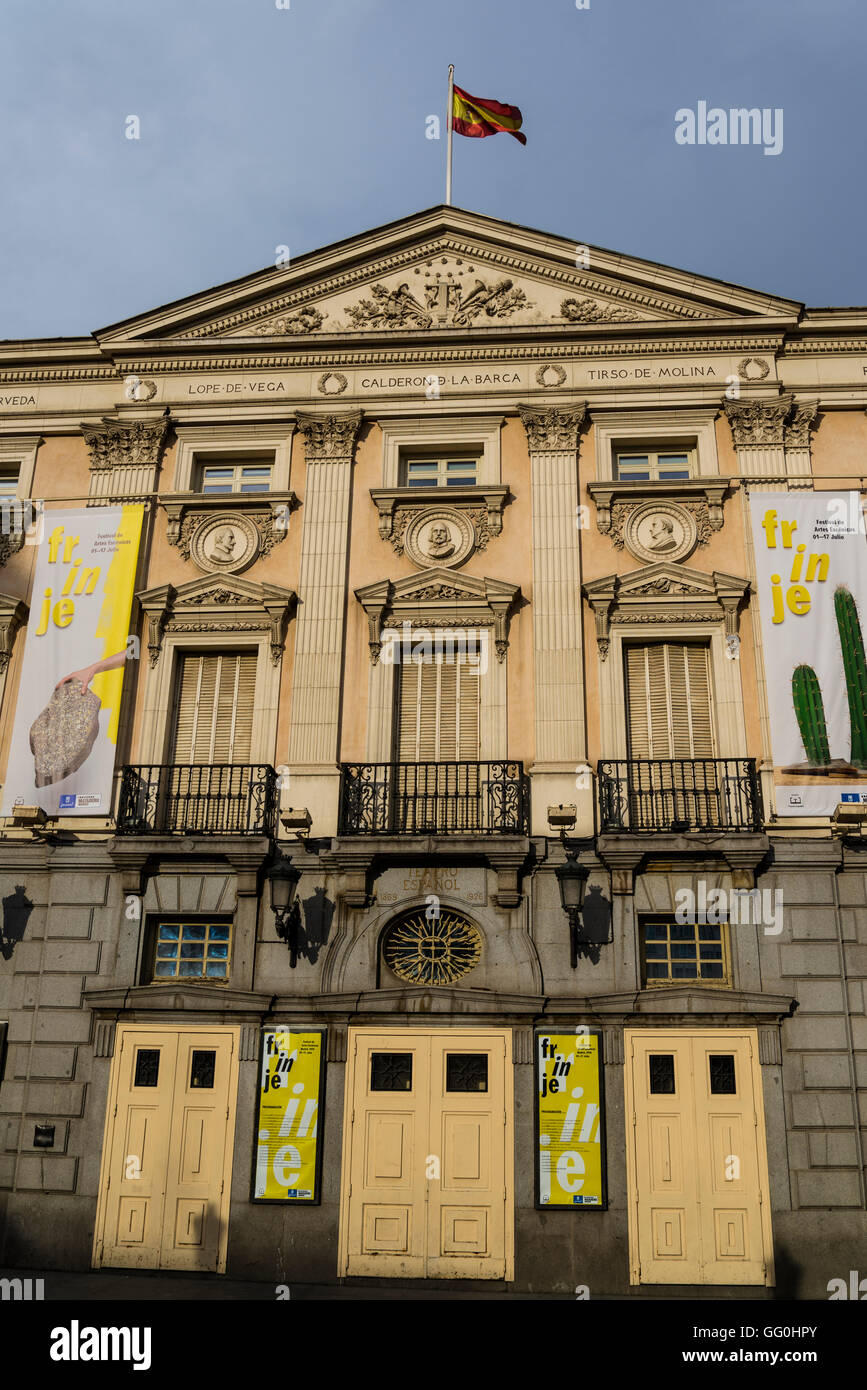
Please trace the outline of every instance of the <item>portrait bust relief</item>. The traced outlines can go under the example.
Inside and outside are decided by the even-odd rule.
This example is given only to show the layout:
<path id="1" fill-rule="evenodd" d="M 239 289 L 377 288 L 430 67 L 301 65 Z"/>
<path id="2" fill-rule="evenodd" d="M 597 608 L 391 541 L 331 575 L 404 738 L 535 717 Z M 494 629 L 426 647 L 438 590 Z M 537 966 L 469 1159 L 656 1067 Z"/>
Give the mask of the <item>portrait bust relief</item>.
<path id="1" fill-rule="evenodd" d="M 662 560 L 676 561 L 686 558 L 695 547 L 697 540 L 697 529 L 694 517 L 686 508 L 674 503 L 652 501 L 638 507 L 630 514 L 624 529 L 624 542 L 627 548 L 636 558 L 647 561 Z"/>
<path id="2" fill-rule="evenodd" d="M 424 568 L 433 564 L 451 567 L 461 563 L 475 549 L 476 539 L 473 523 L 461 511 L 442 508 L 427 508 L 420 511 L 407 525 L 404 540 L 405 553 L 419 567 Z"/>
<path id="3" fill-rule="evenodd" d="M 224 513 L 207 518 L 198 526 L 192 539 L 190 550 L 192 559 L 199 568 L 207 572 L 218 573 L 224 572 L 235 573 L 247 568 L 257 556 L 260 546 L 260 538 L 256 526 L 243 515 Z"/>

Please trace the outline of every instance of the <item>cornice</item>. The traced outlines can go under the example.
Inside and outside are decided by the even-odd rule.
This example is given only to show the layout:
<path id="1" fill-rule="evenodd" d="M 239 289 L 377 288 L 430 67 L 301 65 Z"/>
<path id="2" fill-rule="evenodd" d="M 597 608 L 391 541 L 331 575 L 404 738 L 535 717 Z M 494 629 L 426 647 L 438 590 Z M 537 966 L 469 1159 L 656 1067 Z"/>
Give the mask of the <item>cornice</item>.
<path id="1" fill-rule="evenodd" d="M 751 351 L 777 352 L 781 341 L 779 336 L 757 338 L 752 336 L 690 339 L 660 339 L 619 342 L 576 342 L 574 329 L 564 329 L 562 335 L 569 341 L 515 344 L 499 338 L 479 346 L 458 347 L 440 338 L 440 346 L 424 346 L 434 334 L 426 333 L 417 334 L 418 346 L 338 350 L 334 349 L 260 355 L 206 356 L 170 358 L 135 358 L 126 363 L 125 372 L 151 376 L 210 371 L 315 369 L 357 367 L 394 367 L 413 364 L 500 361 L 535 361 L 613 357 L 618 358 L 702 353 L 742 354 L 747 346 Z"/>

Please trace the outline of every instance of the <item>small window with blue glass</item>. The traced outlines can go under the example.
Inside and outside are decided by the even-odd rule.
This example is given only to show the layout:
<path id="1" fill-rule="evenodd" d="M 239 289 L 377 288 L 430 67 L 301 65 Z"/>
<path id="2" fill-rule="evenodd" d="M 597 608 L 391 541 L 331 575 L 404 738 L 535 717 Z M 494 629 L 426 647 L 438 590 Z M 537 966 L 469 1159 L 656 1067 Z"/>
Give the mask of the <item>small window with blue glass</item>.
<path id="1" fill-rule="evenodd" d="M 152 971 L 153 982 L 175 979 L 200 979 L 215 982 L 228 982 L 232 927 L 230 922 L 216 922 L 208 920 L 160 920 L 154 926 L 154 951 Z"/>

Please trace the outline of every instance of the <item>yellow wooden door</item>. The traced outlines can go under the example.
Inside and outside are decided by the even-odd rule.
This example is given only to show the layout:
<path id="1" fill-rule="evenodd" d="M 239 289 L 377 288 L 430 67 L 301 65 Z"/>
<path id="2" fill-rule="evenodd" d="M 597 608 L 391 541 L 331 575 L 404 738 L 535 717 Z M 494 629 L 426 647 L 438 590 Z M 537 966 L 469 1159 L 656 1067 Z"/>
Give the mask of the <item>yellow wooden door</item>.
<path id="1" fill-rule="evenodd" d="M 226 1221 L 221 1220 L 222 1199 L 229 1186 L 232 1165 L 225 1160 L 233 1142 L 226 1125 L 231 1111 L 230 1094 L 235 1037 L 220 1031 L 184 1033 L 179 1037 L 172 1112 L 168 1168 L 166 1178 L 160 1265 L 161 1269 L 216 1270 Z"/>
<path id="2" fill-rule="evenodd" d="M 340 1272 L 349 1276 L 481 1278 L 512 1278 L 512 1127 L 510 1035 L 503 1032 L 391 1030 L 358 1030 L 351 1031 L 345 1117 Z"/>
<path id="3" fill-rule="evenodd" d="M 706 1032 L 638 1030 L 626 1032 L 626 1104 L 631 1282 L 636 1283 L 709 1284 L 771 1284 L 773 1280 L 767 1170 L 761 1081 L 755 1033 L 715 1030 Z"/>
<path id="4" fill-rule="evenodd" d="M 109 1101 L 109 1135 L 103 1151 L 102 1195 L 103 1235 L 95 1264 L 129 1268 L 158 1268 L 162 1236 L 165 1176 L 167 1167 L 178 1038 L 176 1031 L 118 1028 Z"/>
<path id="5" fill-rule="evenodd" d="M 95 1266 L 184 1269 L 223 1272 L 225 1265 L 237 1074 L 236 1029 L 145 1028 L 118 1025 L 110 1088 L 94 1246 Z"/>

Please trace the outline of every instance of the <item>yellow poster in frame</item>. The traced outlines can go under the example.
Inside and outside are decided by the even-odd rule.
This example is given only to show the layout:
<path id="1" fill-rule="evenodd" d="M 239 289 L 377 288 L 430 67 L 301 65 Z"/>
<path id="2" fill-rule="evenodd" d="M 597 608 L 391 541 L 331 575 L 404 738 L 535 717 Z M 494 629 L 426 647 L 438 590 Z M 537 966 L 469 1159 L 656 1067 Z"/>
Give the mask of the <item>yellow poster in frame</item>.
<path id="1" fill-rule="evenodd" d="M 537 1207 L 547 1209 L 554 1207 L 594 1207 L 600 1209 L 607 1207 L 604 1167 L 604 1126 L 600 1043 L 600 1033 L 581 1026 L 571 1033 L 538 1032 L 536 1036 L 537 1128 Z"/>
<path id="2" fill-rule="evenodd" d="M 315 1203 L 319 1202 L 321 1110 L 324 1096 L 325 1031 L 321 1030 L 298 1031 L 267 1029 L 263 1031 L 259 1072 L 257 1116 L 252 1198 L 256 1201 L 286 1201 Z"/>

